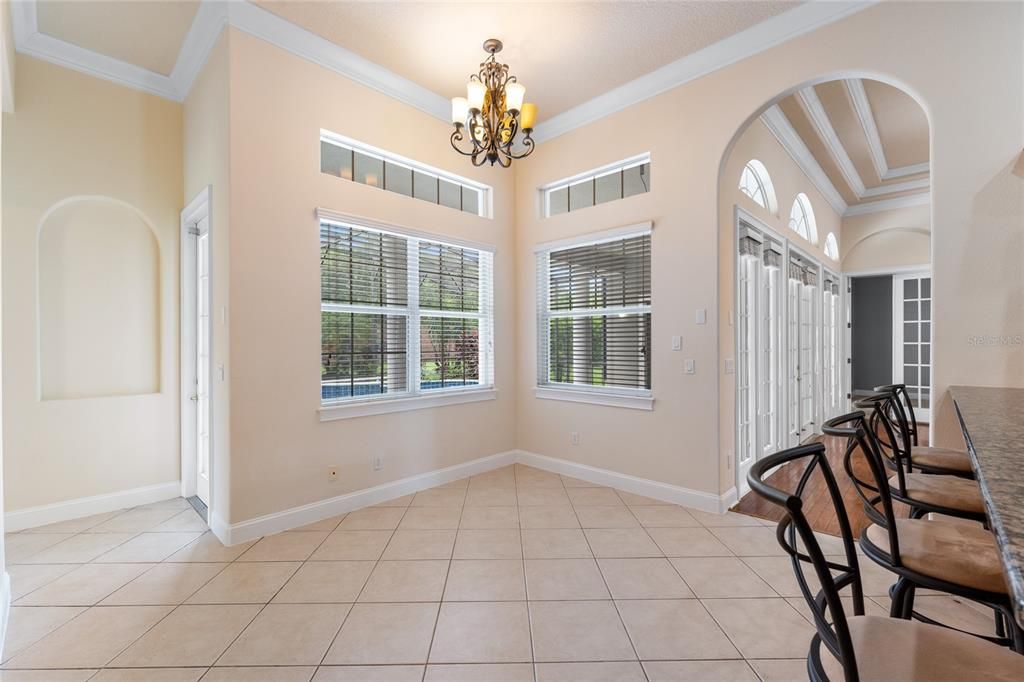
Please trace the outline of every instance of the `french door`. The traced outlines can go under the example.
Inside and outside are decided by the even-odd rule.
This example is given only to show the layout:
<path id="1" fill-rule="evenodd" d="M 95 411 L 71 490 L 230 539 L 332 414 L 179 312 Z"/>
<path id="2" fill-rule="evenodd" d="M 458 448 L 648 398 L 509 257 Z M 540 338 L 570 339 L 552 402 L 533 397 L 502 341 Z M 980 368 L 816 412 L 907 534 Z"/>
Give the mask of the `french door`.
<path id="1" fill-rule="evenodd" d="M 893 283 L 894 309 L 893 313 L 894 347 L 893 367 L 894 383 L 906 384 L 908 395 L 913 405 L 917 420 L 930 422 L 931 388 L 931 277 L 927 272 L 894 276 Z"/>
<path id="2" fill-rule="evenodd" d="M 788 446 L 794 446 L 815 432 L 817 424 L 819 391 L 817 385 L 820 374 L 820 349 L 818 344 L 819 334 L 817 312 L 818 289 L 816 274 L 804 263 L 795 263 L 791 261 L 789 275 L 789 306 L 788 335 L 789 417 Z"/>
<path id="3" fill-rule="evenodd" d="M 196 366 L 195 393 L 191 397 L 196 413 L 196 494 L 204 504 L 209 505 L 210 477 L 210 427 L 209 423 L 210 375 L 210 324 L 209 295 L 210 291 L 209 262 L 209 216 L 204 216 L 196 223 L 196 279 L 195 326 L 196 332 L 194 353 Z"/>

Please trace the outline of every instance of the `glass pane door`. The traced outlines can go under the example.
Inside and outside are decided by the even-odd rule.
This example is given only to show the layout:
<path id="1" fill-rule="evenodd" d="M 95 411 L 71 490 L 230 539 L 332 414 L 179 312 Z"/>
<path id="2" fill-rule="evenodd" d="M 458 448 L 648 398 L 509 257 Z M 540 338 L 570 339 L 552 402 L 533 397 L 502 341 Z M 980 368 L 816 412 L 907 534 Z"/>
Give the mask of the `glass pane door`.
<path id="1" fill-rule="evenodd" d="M 931 351 L 931 277 L 923 274 L 896 277 L 894 282 L 896 334 L 899 343 L 895 345 L 894 372 L 897 383 L 905 383 L 917 417 L 923 420 L 930 419 Z"/>

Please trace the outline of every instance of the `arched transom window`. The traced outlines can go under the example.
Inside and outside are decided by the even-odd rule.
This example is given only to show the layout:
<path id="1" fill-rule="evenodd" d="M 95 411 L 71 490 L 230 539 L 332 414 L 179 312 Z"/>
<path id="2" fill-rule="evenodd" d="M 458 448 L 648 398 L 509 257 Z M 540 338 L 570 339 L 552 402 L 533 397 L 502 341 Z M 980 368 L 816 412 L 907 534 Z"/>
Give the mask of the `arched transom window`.
<path id="1" fill-rule="evenodd" d="M 839 261 L 839 253 L 837 241 L 834 233 L 830 232 L 826 237 L 824 249 L 827 256 L 833 260 Z"/>
<path id="2" fill-rule="evenodd" d="M 758 159 L 752 159 L 745 166 L 742 172 L 738 188 L 755 202 L 772 213 L 777 213 L 777 202 L 772 182 L 765 166 Z"/>
<path id="3" fill-rule="evenodd" d="M 814 215 L 809 198 L 803 193 L 799 193 L 794 201 L 791 210 L 789 224 L 790 228 L 813 244 L 818 244 L 818 239 Z"/>

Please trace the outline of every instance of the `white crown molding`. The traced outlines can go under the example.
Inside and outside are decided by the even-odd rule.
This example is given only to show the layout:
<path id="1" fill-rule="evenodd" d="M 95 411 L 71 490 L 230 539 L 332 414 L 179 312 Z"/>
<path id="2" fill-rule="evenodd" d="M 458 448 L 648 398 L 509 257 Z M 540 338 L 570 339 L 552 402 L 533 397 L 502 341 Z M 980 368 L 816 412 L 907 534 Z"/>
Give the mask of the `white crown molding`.
<path id="1" fill-rule="evenodd" d="M 229 24 L 228 7 L 224 2 L 213 0 L 204 0 L 198 9 L 191 26 L 182 44 L 170 77 L 177 95 L 175 100 L 183 101 L 190 91 L 194 82 L 204 66 L 222 31 Z"/>
<path id="2" fill-rule="evenodd" d="M 868 188 L 861 194 L 861 198 L 867 198 L 880 196 L 905 191 L 927 189 L 930 187 L 930 179 L 926 177 L 914 180 L 877 186 L 877 187 Z"/>
<path id="3" fill-rule="evenodd" d="M 546 141 L 691 81 L 851 15 L 875 4 L 874 0 L 865 2 L 809 2 L 764 21 L 572 108 L 539 124 L 533 134 L 536 141 Z"/>
<path id="4" fill-rule="evenodd" d="M 883 178 L 883 180 L 887 180 L 921 173 L 926 173 L 930 172 L 930 162 L 924 162 L 895 168 L 889 168 Z"/>
<path id="5" fill-rule="evenodd" d="M 855 112 L 865 134 L 873 166 L 880 177 L 883 181 L 916 174 L 929 172 L 931 165 L 927 162 L 894 168 L 890 168 L 887 162 L 874 115 L 863 84 L 862 79 L 846 79 L 844 83 L 851 100 Z"/>
<path id="6" fill-rule="evenodd" d="M 819 136 L 824 143 L 837 167 L 853 193 L 859 198 L 864 196 L 865 186 L 846 150 L 834 129 L 828 116 L 813 86 L 798 90 L 797 98 Z"/>
<path id="7" fill-rule="evenodd" d="M 848 208 L 842 216 L 845 217 L 861 215 L 897 209 L 930 204 L 931 198 L 930 192 L 926 192 L 855 205 Z"/>
<path id="8" fill-rule="evenodd" d="M 837 213 L 842 216 L 847 211 L 847 204 L 791 124 L 786 116 L 777 105 L 773 105 L 762 114 L 760 119 L 772 133 L 786 151 L 808 177 Z"/>

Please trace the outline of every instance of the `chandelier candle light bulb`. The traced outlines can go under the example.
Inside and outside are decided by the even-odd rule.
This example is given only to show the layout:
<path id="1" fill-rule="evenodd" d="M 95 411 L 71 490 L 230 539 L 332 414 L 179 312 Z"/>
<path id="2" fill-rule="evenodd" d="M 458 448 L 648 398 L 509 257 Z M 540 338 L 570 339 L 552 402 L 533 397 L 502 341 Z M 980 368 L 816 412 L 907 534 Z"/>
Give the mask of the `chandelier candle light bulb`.
<path id="1" fill-rule="evenodd" d="M 495 55 L 502 50 L 502 42 L 490 38 L 482 45 L 489 55 L 480 65 L 478 73 L 472 75 L 467 84 L 467 97 L 452 97 L 452 121 L 455 129 L 450 138 L 451 145 L 459 153 L 470 158 L 475 167 L 486 163 L 509 167 L 512 161 L 529 155 L 536 146 L 531 136 L 536 117 L 536 106 L 530 103 L 524 103 L 526 89 L 514 75 L 510 75 L 508 65 L 499 63 Z"/>

